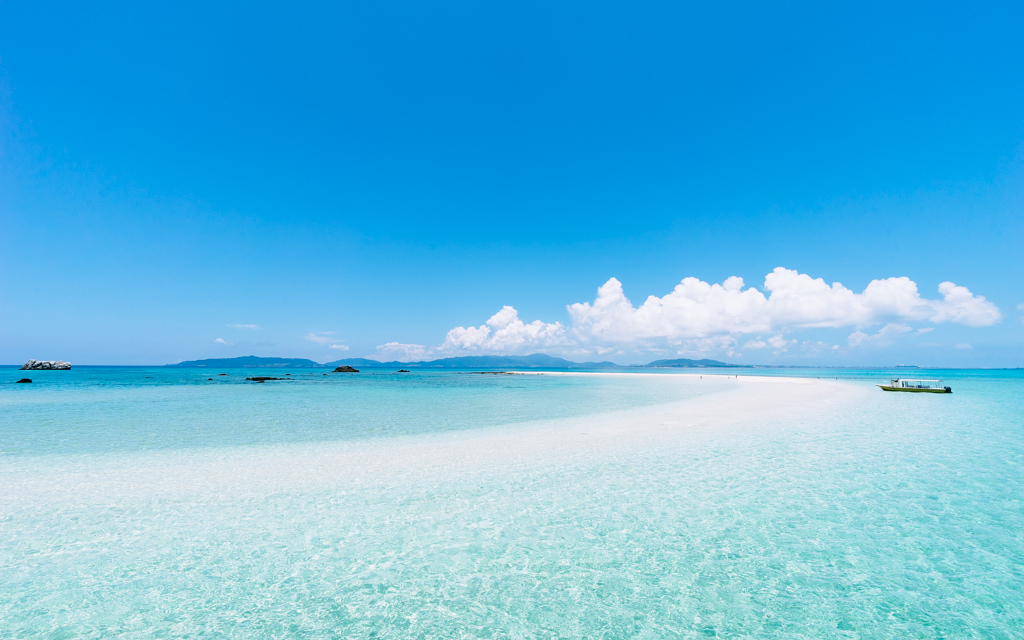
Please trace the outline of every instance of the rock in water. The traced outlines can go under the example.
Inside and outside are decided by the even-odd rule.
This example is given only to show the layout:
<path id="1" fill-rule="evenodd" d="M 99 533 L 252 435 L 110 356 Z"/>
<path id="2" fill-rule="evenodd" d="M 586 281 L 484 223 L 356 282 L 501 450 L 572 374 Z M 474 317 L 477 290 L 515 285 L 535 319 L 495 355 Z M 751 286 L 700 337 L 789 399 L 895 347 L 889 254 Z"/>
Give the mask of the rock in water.
<path id="1" fill-rule="evenodd" d="M 18 379 L 17 383 L 32 383 L 32 380 L 27 378 L 23 378 L 19 380 Z"/>
<path id="2" fill-rule="evenodd" d="M 333 370 L 333 372 L 350 372 L 357 373 L 360 371 L 350 366 L 344 365 L 346 366 L 340 366 Z"/>
<path id="3" fill-rule="evenodd" d="M 38 361 L 30 358 L 19 370 L 71 370 L 71 363 L 63 361 Z"/>

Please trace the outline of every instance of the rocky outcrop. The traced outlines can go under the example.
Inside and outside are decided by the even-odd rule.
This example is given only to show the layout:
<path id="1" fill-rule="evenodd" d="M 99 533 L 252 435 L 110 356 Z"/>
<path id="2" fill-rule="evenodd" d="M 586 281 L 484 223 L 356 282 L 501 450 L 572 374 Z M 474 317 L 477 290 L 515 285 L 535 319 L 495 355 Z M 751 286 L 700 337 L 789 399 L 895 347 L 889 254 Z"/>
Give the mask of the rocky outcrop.
<path id="1" fill-rule="evenodd" d="M 32 380 L 27 378 L 23 378 L 19 380 L 18 379 L 17 383 L 30 383 L 33 381 Z"/>
<path id="2" fill-rule="evenodd" d="M 357 373 L 360 371 L 350 366 L 344 365 L 345 366 L 340 366 L 334 369 L 333 372 L 346 372 Z"/>
<path id="3" fill-rule="evenodd" d="M 71 369 L 71 363 L 63 361 L 38 361 L 30 358 L 19 370 L 67 370 Z"/>
<path id="4" fill-rule="evenodd" d="M 246 380 L 261 383 L 265 382 L 269 380 L 271 381 L 278 380 L 284 380 L 287 378 L 283 378 L 264 376 L 257 376 L 253 377 L 247 377 Z"/>

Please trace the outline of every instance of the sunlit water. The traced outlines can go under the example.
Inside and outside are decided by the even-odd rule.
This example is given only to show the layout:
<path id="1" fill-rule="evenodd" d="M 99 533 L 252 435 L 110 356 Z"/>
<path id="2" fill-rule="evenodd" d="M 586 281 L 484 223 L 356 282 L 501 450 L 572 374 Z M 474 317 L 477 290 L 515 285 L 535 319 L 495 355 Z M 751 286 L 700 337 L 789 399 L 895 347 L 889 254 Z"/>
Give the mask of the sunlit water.
<path id="1" fill-rule="evenodd" d="M 496 376 L 449 372 L 344 376 L 298 369 L 263 372 L 77 368 L 69 372 L 0 372 L 0 637 L 515 638 L 551 637 L 1016 638 L 1024 627 L 1024 382 L 1021 371 L 941 372 L 953 395 L 894 394 L 868 389 L 888 373 L 808 370 L 804 376 L 842 377 L 858 401 L 720 429 L 684 429 L 652 446 L 598 448 L 579 456 L 567 448 L 536 458 L 511 455 L 495 462 L 428 464 L 471 438 L 477 447 L 495 434 L 560 428 L 563 419 L 707 398 L 730 402 L 738 391 L 723 378 Z M 360 463 L 354 470 L 319 468 L 335 454 Z M 298 378 L 294 382 L 245 383 L 253 374 Z M 409 451 L 421 452 L 424 463 L 410 462 Z M 25 374 L 33 385 L 10 384 Z"/>

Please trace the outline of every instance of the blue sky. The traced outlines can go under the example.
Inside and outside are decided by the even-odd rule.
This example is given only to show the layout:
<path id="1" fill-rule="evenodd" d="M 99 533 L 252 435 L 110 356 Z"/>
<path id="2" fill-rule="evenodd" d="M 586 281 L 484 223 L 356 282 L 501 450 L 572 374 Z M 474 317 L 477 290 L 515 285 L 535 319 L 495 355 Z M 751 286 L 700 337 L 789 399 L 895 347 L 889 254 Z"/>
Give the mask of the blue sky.
<path id="1" fill-rule="evenodd" d="M 468 353 L 537 351 L 624 363 L 679 356 L 777 364 L 1024 366 L 1024 82 L 1024 7 L 1018 3 L 939 4 L 701 3 L 306 3 L 301 7 L 255 3 L 79 3 L 7 1 L 0 9 L 0 362 L 61 358 L 83 364 L 143 364 L 254 354 L 332 360 L 347 356 L 430 357 Z M 719 286 L 737 275 L 746 298 L 700 298 L 700 286 L 670 295 L 685 278 Z M 780 267 L 800 275 L 776 293 L 765 282 Z M 630 303 L 597 294 L 613 277 Z M 951 302 L 938 289 L 945 281 L 969 290 Z M 831 293 L 798 285 L 821 278 Z"/>

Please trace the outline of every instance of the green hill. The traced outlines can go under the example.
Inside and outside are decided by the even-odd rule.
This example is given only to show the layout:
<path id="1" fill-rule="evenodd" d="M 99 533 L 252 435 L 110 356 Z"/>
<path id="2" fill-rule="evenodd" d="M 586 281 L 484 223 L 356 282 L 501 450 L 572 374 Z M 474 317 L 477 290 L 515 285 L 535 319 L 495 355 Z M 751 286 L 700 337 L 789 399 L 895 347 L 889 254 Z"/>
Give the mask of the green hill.
<path id="1" fill-rule="evenodd" d="M 344 359 L 328 363 L 324 366 L 332 367 L 346 365 L 353 366 L 382 367 L 449 368 L 483 368 L 487 369 L 502 368 L 594 369 L 599 368 L 619 368 L 617 364 L 610 362 L 591 362 L 579 363 L 544 354 L 533 354 L 525 356 L 475 356 L 453 357 L 427 361 L 411 362 L 381 362 L 360 358 Z"/>
<path id="2" fill-rule="evenodd" d="M 246 356 L 242 357 L 185 361 L 175 364 L 164 365 L 170 367 L 177 367 L 230 368 L 321 368 L 325 365 L 307 359 Z"/>
<path id="3" fill-rule="evenodd" d="M 609 361 L 580 363 L 545 354 L 538 353 L 524 356 L 505 356 L 491 355 L 452 357 L 426 361 L 411 362 L 391 361 L 385 362 L 362 358 L 348 358 L 322 364 L 307 359 L 251 356 L 184 361 L 176 364 L 164 365 L 170 367 L 197 368 L 332 368 L 345 365 L 357 367 L 383 368 L 480 369 L 605 369 L 626 368 Z M 689 359 L 666 359 L 652 362 L 646 365 L 634 365 L 640 367 L 708 368 L 721 368 L 742 367 L 746 365 L 736 365 L 708 359 L 695 360 Z"/>
<path id="4" fill-rule="evenodd" d="M 745 365 L 736 365 L 708 359 L 695 360 L 682 358 L 684 359 L 673 359 L 657 360 L 645 365 L 648 367 L 664 367 L 687 368 L 724 368 L 745 367 Z"/>

